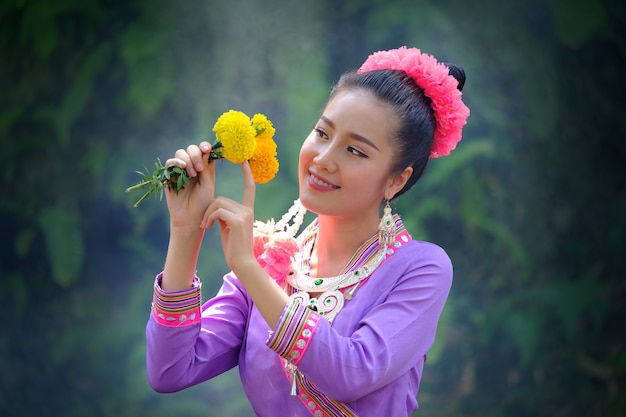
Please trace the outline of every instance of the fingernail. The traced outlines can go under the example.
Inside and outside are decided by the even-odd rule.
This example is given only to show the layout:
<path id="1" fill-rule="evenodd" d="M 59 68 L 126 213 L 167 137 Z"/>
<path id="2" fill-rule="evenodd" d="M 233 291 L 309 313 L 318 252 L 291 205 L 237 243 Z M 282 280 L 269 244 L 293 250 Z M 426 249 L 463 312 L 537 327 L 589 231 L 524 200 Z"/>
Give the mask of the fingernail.
<path id="1" fill-rule="evenodd" d="M 196 166 L 196 170 L 198 170 L 199 171 L 203 169 L 203 167 L 202 163 L 197 163 Z"/>

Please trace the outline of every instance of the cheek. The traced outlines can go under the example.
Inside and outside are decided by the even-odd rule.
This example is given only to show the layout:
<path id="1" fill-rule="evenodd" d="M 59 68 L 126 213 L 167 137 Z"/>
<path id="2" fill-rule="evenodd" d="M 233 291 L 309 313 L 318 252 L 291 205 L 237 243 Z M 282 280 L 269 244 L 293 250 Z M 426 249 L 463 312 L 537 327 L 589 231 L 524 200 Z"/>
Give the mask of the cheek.
<path id="1" fill-rule="evenodd" d="M 298 166 L 299 177 L 301 178 L 304 174 L 303 174 L 312 158 L 312 153 L 311 144 L 308 137 L 303 143 L 300 149 L 299 155 Z"/>
<path id="2" fill-rule="evenodd" d="M 313 144 L 311 139 L 311 135 L 308 135 L 310 136 L 306 138 L 301 147 L 299 155 L 299 162 L 301 166 L 304 162 L 305 163 L 313 158 L 315 153 Z"/>

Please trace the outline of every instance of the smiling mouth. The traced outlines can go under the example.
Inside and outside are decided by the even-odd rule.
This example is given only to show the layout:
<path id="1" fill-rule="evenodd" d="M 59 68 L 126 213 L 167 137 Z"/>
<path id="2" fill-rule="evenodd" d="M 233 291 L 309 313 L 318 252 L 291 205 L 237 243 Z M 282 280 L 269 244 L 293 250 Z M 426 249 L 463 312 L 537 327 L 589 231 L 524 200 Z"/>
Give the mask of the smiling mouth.
<path id="1" fill-rule="evenodd" d="M 311 182 L 319 187 L 325 188 L 328 189 L 339 189 L 340 187 L 330 183 L 324 181 L 318 177 L 311 173 L 310 172 L 309 179 Z"/>

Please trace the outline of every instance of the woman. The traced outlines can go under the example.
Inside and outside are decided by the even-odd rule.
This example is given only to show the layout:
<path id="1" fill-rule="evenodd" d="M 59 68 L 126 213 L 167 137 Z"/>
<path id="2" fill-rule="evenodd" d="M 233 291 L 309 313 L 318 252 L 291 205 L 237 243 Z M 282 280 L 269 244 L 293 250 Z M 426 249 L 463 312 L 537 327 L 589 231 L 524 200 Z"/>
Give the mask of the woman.
<path id="1" fill-rule="evenodd" d="M 257 228 L 257 240 L 261 235 L 261 250 L 255 237 L 253 206 L 256 191 L 248 163 L 242 164 L 245 186 L 241 203 L 222 197 L 214 197 L 215 171 L 205 156 L 211 148 L 207 142 L 178 151 L 166 162 L 185 168 L 193 179 L 185 191 L 167 194 L 171 233 L 164 270 L 156 279 L 152 313 L 147 326 L 147 366 L 150 385 L 159 392 L 176 391 L 211 378 L 238 365 L 245 392 L 258 416 L 409 416 L 417 407 L 416 397 L 427 352 L 434 341 L 437 323 L 451 286 L 452 266 L 446 253 L 434 244 L 412 240 L 398 215 L 392 215 L 389 202 L 406 192 L 421 177 L 429 157 L 445 156 L 457 145 L 469 111 L 460 98 L 465 76 L 459 66 L 442 64 L 415 48 L 401 48 L 372 54 L 358 71 L 345 74 L 336 85 L 314 129 L 302 145 L 299 160 L 299 202 L 278 225 Z M 225 258 L 232 271 L 226 275 L 218 295 L 201 305 L 200 284 L 195 272 L 204 230 L 219 224 Z M 299 235 L 294 246 L 285 231 L 298 228 L 305 207 L 318 218 Z M 290 260 L 287 270 L 271 252 L 273 248 Z M 294 226 L 283 221 L 294 215 Z M 381 201 L 384 209 L 380 219 Z"/>

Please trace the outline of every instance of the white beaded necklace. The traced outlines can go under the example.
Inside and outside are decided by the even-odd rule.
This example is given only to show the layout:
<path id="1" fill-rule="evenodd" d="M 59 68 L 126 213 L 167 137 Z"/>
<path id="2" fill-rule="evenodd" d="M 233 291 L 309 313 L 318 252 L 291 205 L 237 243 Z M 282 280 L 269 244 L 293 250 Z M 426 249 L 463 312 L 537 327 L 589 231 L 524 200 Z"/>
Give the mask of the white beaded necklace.
<path id="1" fill-rule="evenodd" d="M 337 276 L 320 278 L 314 278 L 302 273 L 297 269 L 291 270 L 288 280 L 289 284 L 293 287 L 299 290 L 309 292 L 322 292 L 341 289 L 351 286 L 369 277 L 383 261 L 386 256 L 386 252 L 385 248 L 380 248 L 377 254 L 367 263 L 355 270 Z M 301 259 L 296 259 L 296 264 L 302 264 Z M 297 258 L 301 258 L 301 253 Z"/>
<path id="2" fill-rule="evenodd" d="M 355 270 L 334 277 L 318 278 L 313 278 L 304 274 L 298 270 L 293 271 L 288 278 L 289 284 L 298 291 L 289 296 L 292 300 L 309 307 L 323 316 L 331 323 L 340 311 L 342 310 L 346 300 L 351 300 L 360 284 L 363 281 L 371 275 L 386 257 L 386 251 L 382 247 L 375 256 L 367 263 Z M 309 293 L 317 293 L 322 292 L 318 297 L 311 297 Z M 351 287 L 348 291 L 342 292 L 341 289 Z"/>

